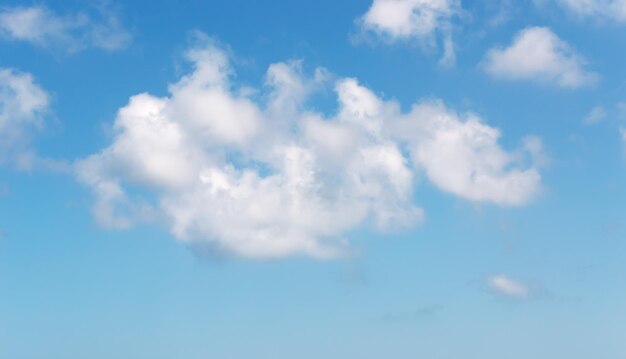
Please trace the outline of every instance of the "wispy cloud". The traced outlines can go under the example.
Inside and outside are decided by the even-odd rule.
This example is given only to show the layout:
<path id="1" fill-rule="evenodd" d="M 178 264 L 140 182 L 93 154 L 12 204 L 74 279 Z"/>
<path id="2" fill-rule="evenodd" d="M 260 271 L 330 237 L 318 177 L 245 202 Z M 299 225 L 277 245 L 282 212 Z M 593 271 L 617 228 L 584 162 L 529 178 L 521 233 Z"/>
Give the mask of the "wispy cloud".
<path id="1" fill-rule="evenodd" d="M 44 6 L 37 6 L 27 7 L 0 7 L 0 37 L 8 40 L 25 42 L 45 48 L 59 49 L 69 52 L 74 52 L 89 48 L 98 48 L 110 51 L 122 49 L 128 46 L 132 40 L 132 35 L 122 24 L 114 11 L 107 7 L 102 6 L 92 13 L 83 12 L 61 15 Z"/>
<path id="2" fill-rule="evenodd" d="M 29 169 L 28 158 L 34 158 L 34 154 L 30 146 L 32 136 L 44 126 L 44 120 L 49 111 L 50 95 L 37 84 L 31 74 L 8 68 L 0 68 L 0 163 L 11 162 L 19 167 Z"/>
<path id="3" fill-rule="evenodd" d="M 626 144 L 626 127 L 620 127 L 620 133 L 622 141 Z"/>
<path id="4" fill-rule="evenodd" d="M 605 21 L 607 20 L 622 23 L 626 23 L 626 1 L 622 0 L 555 0 L 559 5 L 573 15 L 585 19 L 593 19 L 601 21 Z"/>
<path id="5" fill-rule="evenodd" d="M 528 286 L 523 283 L 513 279 L 503 274 L 499 274 L 488 278 L 487 281 L 489 288 L 496 292 L 496 293 L 510 297 L 521 298 L 527 298 L 530 294 L 530 290 Z"/>
<path id="6" fill-rule="evenodd" d="M 590 112 L 583 120 L 583 124 L 588 125 L 593 125 L 603 121 L 606 117 L 607 113 L 604 107 L 602 106 L 595 106 Z"/>

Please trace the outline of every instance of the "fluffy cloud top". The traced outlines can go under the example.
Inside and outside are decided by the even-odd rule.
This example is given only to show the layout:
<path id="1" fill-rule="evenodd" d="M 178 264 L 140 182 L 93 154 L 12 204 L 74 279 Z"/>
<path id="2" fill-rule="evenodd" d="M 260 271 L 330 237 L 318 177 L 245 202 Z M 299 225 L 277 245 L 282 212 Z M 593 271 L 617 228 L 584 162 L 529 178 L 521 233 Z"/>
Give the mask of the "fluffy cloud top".
<path id="1" fill-rule="evenodd" d="M 455 61 L 455 51 L 451 33 L 451 20 L 461 12 L 460 0 L 374 0 L 367 12 L 359 20 L 363 28 L 371 31 L 391 41 L 402 39 L 417 39 L 423 44 L 429 47 L 435 46 L 437 33 L 443 34 L 443 56 L 440 64 L 448 66 L 453 65 Z"/>
<path id="2" fill-rule="evenodd" d="M 626 0 L 557 0 L 558 4 L 573 14 L 582 18 L 594 18 L 602 20 L 607 19 L 622 23 L 626 23 Z"/>
<path id="3" fill-rule="evenodd" d="M 511 297 L 523 298 L 527 297 L 531 293 L 528 287 L 522 283 L 510 278 L 510 277 L 500 274 L 502 275 L 496 275 L 488 278 L 488 284 L 490 288 L 500 294 Z"/>
<path id="4" fill-rule="evenodd" d="M 0 163 L 11 160 L 24 161 L 30 157 L 29 143 L 32 133 L 43 126 L 44 117 L 48 110 L 49 100 L 49 95 L 34 82 L 32 75 L 14 70 L 15 69 L 0 69 Z"/>
<path id="5" fill-rule="evenodd" d="M 56 48 L 60 48 L 70 52 L 77 51 L 89 47 L 93 47 L 111 51 L 127 47 L 132 39 L 131 35 L 123 26 L 112 12 L 102 7 L 97 16 L 91 16 L 86 13 L 80 13 L 62 16 L 43 6 L 34 6 L 32 7 L 9 7 L 0 9 L 0 36 L 10 40 L 27 42 L 38 46 Z"/>
<path id="6" fill-rule="evenodd" d="M 540 176 L 536 168 L 528 164 L 526 146 L 515 152 L 506 152 L 498 144 L 500 133 L 473 115 L 464 116 L 450 110 L 437 100 L 419 102 L 407 113 L 402 113 L 397 102 L 384 100 L 352 78 L 340 78 L 333 84 L 339 108 L 333 115 L 326 115 L 310 107 L 307 97 L 328 80 L 321 68 L 311 77 L 304 75 L 299 62 L 277 63 L 269 67 L 264 90 L 260 92 L 242 91 L 233 84 L 228 55 L 210 40 L 204 39 L 202 43 L 186 52 L 194 70 L 169 87 L 169 97 L 158 97 L 145 93 L 136 95 L 117 113 L 111 145 L 76 164 L 77 177 L 95 193 L 94 214 L 101 224 L 124 228 L 141 219 L 163 218 L 176 238 L 184 241 L 207 244 L 221 251 L 252 258 L 272 258 L 295 254 L 303 254 L 322 258 L 337 255 L 346 248 L 345 236 L 351 230 L 368 223 L 380 229 L 414 225 L 422 220 L 423 210 L 415 204 L 413 192 L 419 176 L 423 174 L 442 190 L 470 200 L 489 202 L 504 206 L 525 204 L 536 195 L 540 186 Z"/>
<path id="7" fill-rule="evenodd" d="M 530 27 L 519 32 L 509 47 L 491 49 L 487 54 L 483 62 L 484 70 L 494 77 L 511 80 L 530 80 L 566 88 L 578 88 L 593 84 L 598 79 L 597 75 L 585 69 L 585 60 L 549 29 L 544 27 Z"/>
<path id="8" fill-rule="evenodd" d="M 375 31 L 388 36 L 392 38 L 429 37 L 442 28 L 448 26 L 451 17 L 457 14 L 460 8 L 460 1 L 450 0 L 374 0 L 366 14 L 362 17 L 363 25 Z"/>

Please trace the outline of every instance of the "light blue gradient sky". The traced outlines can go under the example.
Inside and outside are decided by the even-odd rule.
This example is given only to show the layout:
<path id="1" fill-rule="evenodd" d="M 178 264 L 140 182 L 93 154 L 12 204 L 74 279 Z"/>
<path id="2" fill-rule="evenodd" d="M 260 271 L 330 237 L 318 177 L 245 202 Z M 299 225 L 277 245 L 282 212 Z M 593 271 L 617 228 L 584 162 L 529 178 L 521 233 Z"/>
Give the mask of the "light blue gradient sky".
<path id="1" fill-rule="evenodd" d="M 456 111 L 478 113 L 486 123 L 501 130 L 504 149 L 518 148 L 520 139 L 530 134 L 541 137 L 549 163 L 541 169 L 542 193 L 529 204 L 515 208 L 474 202 L 445 193 L 422 178 L 415 190 L 416 203 L 425 210 L 425 222 L 413 228 L 379 232 L 360 227 L 347 234 L 354 254 L 327 261 L 295 256 L 267 261 L 232 257 L 216 259 L 175 239 L 162 224 L 141 224 L 129 230 L 100 229 L 90 212 L 93 196 L 68 173 L 39 168 L 23 172 L 8 164 L 0 169 L 0 358 L 340 358 L 623 359 L 626 309 L 626 167 L 624 146 L 619 130 L 626 120 L 618 105 L 626 99 L 626 24 L 601 17 L 580 18 L 549 2 L 463 1 L 464 15 L 454 21 L 457 62 L 451 69 L 439 66 L 439 51 L 423 49 L 417 41 L 358 41 L 359 27 L 355 21 L 369 9 L 371 1 L 210 0 L 114 2 L 106 6 L 132 35 L 131 43 L 113 52 L 90 46 L 69 53 L 64 44 L 41 46 L 5 39 L 0 41 L 0 66 L 31 73 L 38 84 L 52 95 L 47 124 L 32 143 L 40 156 L 69 163 L 97 152 L 110 143 L 110 126 L 131 95 L 146 92 L 161 96 L 187 71 L 183 57 L 192 31 L 199 30 L 215 38 L 232 52 L 237 84 L 261 88 L 269 64 L 300 58 L 307 73 L 320 66 L 341 77 L 354 77 L 385 100 L 396 99 L 405 111 L 422 98 L 439 98 Z M 600 76 L 598 83 L 573 90 L 529 81 L 508 81 L 491 78 L 479 65 L 490 48 L 509 45 L 518 31 L 530 26 L 547 26 L 587 61 L 587 68 Z M 58 14 L 95 11 L 92 3 L 82 1 L 8 2 L 2 6 L 44 6 Z M 529 291 L 525 297 L 508 296 L 489 287 L 489 278 L 499 275 L 514 279 Z M 314 102 L 321 112 L 332 114 L 337 106 L 329 88 Z M 584 118 L 598 105 L 608 113 L 598 124 L 584 125 Z M 489 20 L 506 12 L 506 21 L 493 25 Z"/>

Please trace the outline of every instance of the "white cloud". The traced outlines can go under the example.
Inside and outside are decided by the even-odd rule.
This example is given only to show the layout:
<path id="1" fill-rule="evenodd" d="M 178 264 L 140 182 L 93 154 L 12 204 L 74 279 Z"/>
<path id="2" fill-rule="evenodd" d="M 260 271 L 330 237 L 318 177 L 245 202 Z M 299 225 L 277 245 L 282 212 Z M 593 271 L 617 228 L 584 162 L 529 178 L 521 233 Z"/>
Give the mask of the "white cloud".
<path id="1" fill-rule="evenodd" d="M 49 95 L 35 83 L 31 74 L 23 73 L 13 69 L 0 68 L 0 163 L 12 161 L 21 167 L 29 167 L 29 162 L 34 159 L 33 151 L 29 147 L 31 136 L 43 126 L 43 122 L 49 106 Z"/>
<path id="2" fill-rule="evenodd" d="M 329 78 L 320 68 L 311 79 L 304 75 L 299 62 L 277 63 L 268 69 L 265 93 L 239 91 L 232 80 L 228 56 L 210 40 L 204 39 L 204 43 L 189 50 L 187 56 L 194 66 L 193 71 L 169 87 L 169 97 L 158 97 L 145 93 L 134 96 L 117 114 L 112 142 L 107 148 L 76 163 L 77 177 L 96 194 L 95 215 L 101 224 L 125 228 L 142 219 L 163 218 L 176 238 L 193 243 L 207 243 L 221 250 L 245 257 L 270 258 L 296 254 L 324 257 L 336 256 L 346 248 L 344 237 L 353 229 L 368 224 L 380 229 L 410 226 L 420 222 L 423 214 L 413 200 L 413 190 L 421 173 L 441 189 L 469 200 L 495 203 L 503 206 L 524 204 L 535 196 L 540 188 L 540 175 L 532 165 L 524 164 L 523 154 L 531 153 L 524 147 L 510 154 L 498 146 L 499 131 L 486 125 L 477 116 L 462 116 L 448 109 L 438 100 L 417 103 L 409 113 L 402 113 L 397 102 L 384 100 L 352 78 L 340 78 L 334 83 L 339 109 L 331 116 L 309 107 L 307 96 Z"/>
<path id="3" fill-rule="evenodd" d="M 574 15 L 580 18 L 593 18 L 599 20 L 610 20 L 622 23 L 626 23 L 626 0 L 557 0 L 558 4 Z"/>
<path id="4" fill-rule="evenodd" d="M 597 74 L 585 70 L 586 61 L 569 46 L 549 29 L 544 27 L 529 27 L 519 32 L 510 46 L 506 48 L 495 48 L 490 50 L 483 62 L 484 71 L 495 77 L 510 80 L 530 80 L 546 84 L 550 84 L 567 88 L 577 88 L 594 84 L 598 78 Z"/>
<path id="5" fill-rule="evenodd" d="M 526 168 L 519 166 L 520 151 L 536 158 L 541 151 L 540 143 L 536 138 L 533 146 L 526 145 L 516 153 L 508 153 L 497 144 L 501 133 L 496 129 L 485 124 L 475 115 L 462 116 L 448 109 L 439 101 L 425 101 L 414 106 L 411 112 L 400 119 L 395 123 L 398 138 L 406 140 L 415 166 L 424 170 L 428 178 L 440 189 L 474 201 L 486 201 L 504 205 L 522 205 L 533 199 L 539 193 L 540 175 L 536 168 Z"/>
<path id="6" fill-rule="evenodd" d="M 73 52 L 89 47 L 99 48 L 111 51 L 127 47 L 131 41 L 132 37 L 112 11 L 103 7 L 99 8 L 97 14 L 93 16 L 84 12 L 62 16 L 43 6 L 34 6 L 32 7 L 8 7 L 0 8 L 0 37 L 15 41 L 22 41 L 46 48 L 58 48 Z"/>
<path id="7" fill-rule="evenodd" d="M 487 281 L 490 288 L 498 293 L 503 295 L 512 297 L 523 298 L 527 297 L 530 293 L 530 289 L 526 285 L 507 276 L 502 274 L 489 277 Z"/>
<path id="8" fill-rule="evenodd" d="M 598 123 L 602 121 L 606 118 L 607 114 L 606 111 L 603 106 L 595 106 L 590 112 L 583 120 L 583 124 L 588 125 L 593 125 Z"/>
<path id="9" fill-rule="evenodd" d="M 454 51 L 454 43 L 451 36 L 452 26 L 452 18 L 459 15 L 461 11 L 461 0 L 374 0 L 370 8 L 358 21 L 363 29 L 371 31 L 390 41 L 405 39 L 416 39 L 426 46 L 431 48 L 435 46 L 437 34 L 440 33 L 444 35 L 443 47 L 444 53 L 441 63 L 445 66 L 452 66 L 455 60 Z"/>

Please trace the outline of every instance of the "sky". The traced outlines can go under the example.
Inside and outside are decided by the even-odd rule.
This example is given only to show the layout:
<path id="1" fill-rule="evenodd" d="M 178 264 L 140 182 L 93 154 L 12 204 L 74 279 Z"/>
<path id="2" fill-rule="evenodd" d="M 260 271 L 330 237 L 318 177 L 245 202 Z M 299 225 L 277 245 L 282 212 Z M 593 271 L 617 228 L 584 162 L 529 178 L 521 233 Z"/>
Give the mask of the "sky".
<path id="1" fill-rule="evenodd" d="M 90 1 L 7 1 L 0 3 L 0 358 L 299 358 L 550 359 L 625 358 L 626 306 L 626 87 L 626 2 L 622 0 L 416 0 L 290 1 L 286 0 Z"/>

